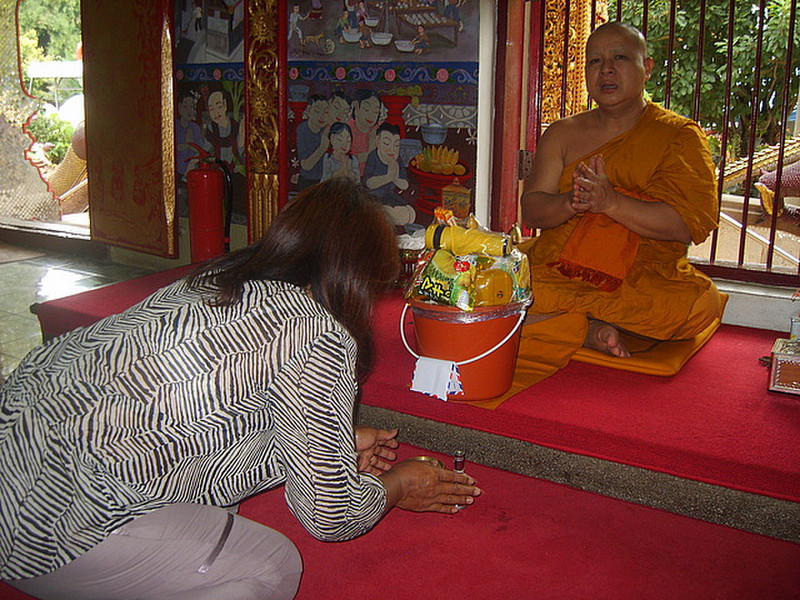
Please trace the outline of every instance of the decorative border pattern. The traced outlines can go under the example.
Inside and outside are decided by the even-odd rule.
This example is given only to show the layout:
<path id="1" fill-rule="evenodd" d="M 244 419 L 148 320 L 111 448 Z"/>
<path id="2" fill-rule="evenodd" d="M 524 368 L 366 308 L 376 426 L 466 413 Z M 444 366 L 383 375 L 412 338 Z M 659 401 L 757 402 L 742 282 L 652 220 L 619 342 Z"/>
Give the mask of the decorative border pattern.
<path id="1" fill-rule="evenodd" d="M 376 63 L 307 61 L 289 61 L 288 76 L 290 81 L 333 83 L 379 83 L 412 85 L 419 84 L 450 84 L 478 86 L 478 62 L 444 63 L 401 63 L 397 62 L 384 64 Z"/>
<path id="2" fill-rule="evenodd" d="M 178 81 L 197 82 L 228 81 L 244 81 L 245 76 L 244 63 L 206 63 L 202 64 L 182 64 L 176 65 L 175 76 Z"/>

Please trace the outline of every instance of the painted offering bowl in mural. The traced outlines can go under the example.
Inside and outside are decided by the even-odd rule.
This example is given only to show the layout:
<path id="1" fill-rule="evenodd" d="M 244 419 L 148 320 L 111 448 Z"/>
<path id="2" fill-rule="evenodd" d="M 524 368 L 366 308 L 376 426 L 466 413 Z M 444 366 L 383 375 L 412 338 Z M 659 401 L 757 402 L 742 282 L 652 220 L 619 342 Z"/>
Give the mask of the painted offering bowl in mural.
<path id="1" fill-rule="evenodd" d="M 462 181 L 468 179 L 471 175 L 470 169 L 463 163 L 458 163 L 458 172 L 461 174 L 452 173 L 446 174 L 423 171 L 412 164 L 409 165 L 408 170 L 416 176 L 421 181 L 433 187 L 442 187 L 452 182 L 455 177 Z"/>
<path id="2" fill-rule="evenodd" d="M 409 168 L 412 167 L 426 174 L 463 177 L 467 176 L 468 172 L 468 167 L 459 161 L 459 151 L 442 145 L 424 147 L 421 152 L 412 158 L 409 164 Z"/>
<path id="3" fill-rule="evenodd" d="M 470 178 L 472 174 L 470 169 L 464 163 L 459 163 L 459 172 L 464 174 L 458 175 L 454 173 L 448 174 L 434 173 L 423 171 L 411 164 L 408 167 L 408 171 L 416 178 L 420 185 L 435 191 L 439 194 L 444 187 L 454 183 L 454 179 L 462 183 Z"/>
<path id="4" fill-rule="evenodd" d="M 394 44 L 398 51 L 403 52 L 414 52 L 414 44 L 409 40 L 395 40 Z"/>
<path id="5" fill-rule="evenodd" d="M 379 18 L 377 17 L 366 17 L 364 21 L 366 26 L 372 28 L 377 26 L 379 22 Z"/>
<path id="6" fill-rule="evenodd" d="M 342 35 L 346 42 L 355 43 L 359 42 L 362 36 L 361 32 L 356 30 L 351 30 L 349 31 L 342 31 Z"/>
<path id="7" fill-rule="evenodd" d="M 435 124 L 428 124 L 420 126 L 423 140 L 428 144 L 435 145 L 441 144 L 445 141 L 447 133 L 447 128 L 441 125 Z"/>
<path id="8" fill-rule="evenodd" d="M 371 39 L 372 43 L 379 46 L 383 46 L 387 45 L 391 42 L 393 35 L 392 33 L 378 32 L 371 32 Z"/>
<path id="9" fill-rule="evenodd" d="M 445 468 L 444 463 L 438 459 L 430 456 L 418 456 L 408 459 L 412 460 L 425 463 L 438 468 Z"/>

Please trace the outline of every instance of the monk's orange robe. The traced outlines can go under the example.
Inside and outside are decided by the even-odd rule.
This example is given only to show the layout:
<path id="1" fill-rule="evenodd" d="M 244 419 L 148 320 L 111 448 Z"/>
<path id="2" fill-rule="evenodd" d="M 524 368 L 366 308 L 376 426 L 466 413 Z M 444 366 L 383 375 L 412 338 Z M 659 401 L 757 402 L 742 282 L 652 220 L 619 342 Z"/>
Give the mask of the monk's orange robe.
<path id="1" fill-rule="evenodd" d="M 563 275 L 555 266 L 573 230 L 583 217 L 577 215 L 560 226 L 542 231 L 529 251 L 534 301 L 529 313 L 553 317 L 524 326 L 520 354 L 526 357 L 529 369 L 528 384 L 541 380 L 564 366 L 584 341 L 588 327 L 588 316 L 613 324 L 622 329 L 657 340 L 691 338 L 721 316 L 722 304 L 720 294 L 712 281 L 689 264 L 686 244 L 641 238 L 631 267 L 620 286 L 615 291 L 603 291 L 590 283 Z M 718 206 L 714 168 L 705 135 L 696 123 L 650 102 L 633 128 L 565 168 L 560 179 L 561 193 L 572 189 L 572 174 L 577 164 L 596 154 L 602 155 L 609 180 L 618 189 L 627 190 L 634 196 L 664 201 L 675 209 L 689 228 L 693 241 L 699 245 L 718 225 Z"/>

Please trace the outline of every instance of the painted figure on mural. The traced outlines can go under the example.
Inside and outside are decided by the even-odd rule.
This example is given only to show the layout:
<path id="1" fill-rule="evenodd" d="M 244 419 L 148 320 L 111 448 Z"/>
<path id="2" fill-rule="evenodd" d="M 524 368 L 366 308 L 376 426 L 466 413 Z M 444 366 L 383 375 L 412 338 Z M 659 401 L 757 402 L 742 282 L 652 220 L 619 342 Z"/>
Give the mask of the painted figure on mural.
<path id="1" fill-rule="evenodd" d="M 356 182 L 360 182 L 360 172 L 358 159 L 351 154 L 352 133 L 349 126 L 343 122 L 333 122 L 329 129 L 330 152 L 324 155 L 321 180 L 324 181 L 333 177 L 344 177 Z"/>
<path id="2" fill-rule="evenodd" d="M 376 134 L 380 121 L 383 105 L 377 92 L 368 88 L 361 88 L 357 91 L 353 105 L 353 116 L 348 122 L 353 135 L 352 152 L 358 158 L 362 175 L 368 155 L 376 146 Z"/>
<path id="3" fill-rule="evenodd" d="M 405 167 L 399 159 L 400 155 L 400 131 L 398 126 L 388 123 L 383 123 L 378 127 L 376 139 L 377 145 L 375 149 L 369 153 L 364 170 L 363 179 L 366 186 L 382 204 L 389 219 L 395 226 L 403 226 L 416 221 L 416 211 L 400 196 L 399 192 L 408 189 L 409 185 Z"/>
<path id="4" fill-rule="evenodd" d="M 369 12 L 364 1 L 365 0 L 360 0 L 357 5 L 356 10 L 356 17 L 357 21 L 366 20 L 369 16 Z"/>
<path id="5" fill-rule="evenodd" d="M 352 116 L 352 106 L 351 101 L 347 95 L 341 90 L 337 89 L 331 95 L 329 102 L 329 109 L 331 122 L 336 122 L 347 123 Z"/>
<path id="6" fill-rule="evenodd" d="M 367 26 L 365 21 L 363 18 L 359 18 L 358 25 L 358 30 L 361 35 L 359 41 L 359 45 L 362 49 L 371 47 L 370 36 L 371 38 L 371 29 Z"/>
<path id="7" fill-rule="evenodd" d="M 202 148 L 204 141 L 201 128 L 197 121 L 197 95 L 193 90 L 185 90 L 180 92 L 178 99 L 178 116 L 175 127 L 176 143 L 176 170 L 180 181 L 184 180 L 187 171 L 194 167 L 194 163 L 192 159 L 198 155 L 198 150 L 189 144 L 194 144 Z"/>
<path id="8" fill-rule="evenodd" d="M 243 164 L 244 136 L 244 127 L 240 127 L 240 123 L 229 114 L 229 102 L 224 92 L 217 90 L 208 95 L 208 109 L 210 120 L 205 129 L 205 137 L 212 156 L 225 162 L 233 174 L 237 164 Z"/>
<path id="9" fill-rule="evenodd" d="M 203 27 L 202 18 L 203 20 L 203 9 L 200 1 L 195 3 L 192 14 L 194 29 L 195 32 L 201 31 Z"/>
<path id="10" fill-rule="evenodd" d="M 358 0 L 345 0 L 345 5 L 348 16 L 349 22 L 351 29 L 356 29 L 358 25 L 358 19 L 357 12 Z"/>
<path id="11" fill-rule="evenodd" d="M 336 22 L 334 31 L 335 35 L 339 35 L 339 44 L 345 44 L 344 33 L 350 31 L 355 27 L 351 25 L 349 14 L 348 11 L 344 9 L 341 16 L 337 22 Z"/>
<path id="12" fill-rule="evenodd" d="M 463 31 L 464 26 L 460 16 L 460 7 L 464 0 L 445 0 L 444 16 L 449 19 L 458 23 L 459 25 L 459 31 Z"/>
<path id="13" fill-rule="evenodd" d="M 291 12 L 289 16 L 289 27 L 288 40 L 291 40 L 295 34 L 302 45 L 304 39 L 303 37 L 303 33 L 299 25 L 300 21 L 307 19 L 308 15 L 304 16 L 300 13 L 300 4 L 294 4 Z"/>
<path id="14" fill-rule="evenodd" d="M 417 35 L 413 38 L 411 42 L 414 47 L 414 53 L 418 55 L 428 51 L 430 48 L 430 41 L 423 25 L 418 25 L 417 31 Z"/>
<path id="15" fill-rule="evenodd" d="M 323 95 L 315 94 L 309 97 L 306 113 L 308 117 L 298 125 L 296 136 L 296 148 L 300 166 L 300 170 L 298 178 L 298 189 L 303 190 L 322 180 L 323 158 L 329 147 L 329 136 L 330 124 L 328 100 Z"/>

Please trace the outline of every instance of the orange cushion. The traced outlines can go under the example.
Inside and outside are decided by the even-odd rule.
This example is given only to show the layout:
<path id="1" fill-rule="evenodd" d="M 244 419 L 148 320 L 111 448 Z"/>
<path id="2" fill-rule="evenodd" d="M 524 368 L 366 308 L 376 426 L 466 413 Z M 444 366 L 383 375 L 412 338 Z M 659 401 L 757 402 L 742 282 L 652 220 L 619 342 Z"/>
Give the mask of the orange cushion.
<path id="1" fill-rule="evenodd" d="M 658 341 L 637 339 L 623 334 L 624 339 L 632 355 L 628 358 L 618 358 L 595 350 L 582 347 L 573 355 L 572 360 L 622 370 L 661 376 L 672 376 L 678 373 L 683 366 L 702 346 L 706 344 L 719 327 L 721 323 L 721 317 L 716 319 L 701 332 L 692 338 L 681 340 Z M 727 301 L 727 296 L 723 294 L 723 303 Z"/>

